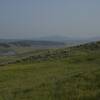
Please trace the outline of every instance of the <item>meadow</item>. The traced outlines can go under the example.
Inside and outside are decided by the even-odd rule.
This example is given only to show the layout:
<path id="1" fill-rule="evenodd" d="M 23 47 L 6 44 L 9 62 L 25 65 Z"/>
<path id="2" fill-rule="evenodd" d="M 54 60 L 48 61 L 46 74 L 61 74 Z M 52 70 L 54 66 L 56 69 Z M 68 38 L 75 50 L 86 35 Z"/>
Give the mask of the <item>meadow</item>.
<path id="1" fill-rule="evenodd" d="M 97 42 L 95 43 L 86 44 L 68 48 L 55 49 L 39 50 L 38 52 L 34 51 L 35 52 L 24 53 L 28 55 L 23 56 L 21 55 L 17 56 L 17 61 L 12 61 L 12 59 L 8 60 L 11 61 L 13 62 L 10 64 L 1 65 L 0 68 L 0 100 L 100 100 L 100 42 Z"/>

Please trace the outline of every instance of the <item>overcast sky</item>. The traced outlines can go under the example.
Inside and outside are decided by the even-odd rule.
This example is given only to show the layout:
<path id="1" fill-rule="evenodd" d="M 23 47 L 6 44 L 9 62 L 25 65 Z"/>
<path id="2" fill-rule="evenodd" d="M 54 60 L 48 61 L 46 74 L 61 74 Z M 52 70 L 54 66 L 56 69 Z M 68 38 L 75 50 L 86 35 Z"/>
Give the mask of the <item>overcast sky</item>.
<path id="1" fill-rule="evenodd" d="M 44 36 L 59 35 L 71 37 L 87 37 L 100 36 L 100 0 L 0 0 L 0 38 L 31 38 Z"/>

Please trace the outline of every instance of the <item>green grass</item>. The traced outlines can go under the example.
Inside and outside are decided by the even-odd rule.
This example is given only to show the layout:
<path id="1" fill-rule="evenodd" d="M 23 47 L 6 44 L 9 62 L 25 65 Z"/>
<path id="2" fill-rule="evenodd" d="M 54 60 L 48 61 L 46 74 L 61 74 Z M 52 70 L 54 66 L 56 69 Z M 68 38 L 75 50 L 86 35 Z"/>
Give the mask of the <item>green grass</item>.
<path id="1" fill-rule="evenodd" d="M 100 98 L 100 50 L 99 48 L 94 50 L 86 49 L 81 49 L 82 47 L 77 48 L 72 48 L 68 57 L 62 57 L 57 59 L 57 55 L 63 55 L 63 49 L 58 49 L 58 51 L 52 51 L 51 49 L 51 55 L 55 53 L 56 52 L 60 52 L 55 54 L 56 57 L 54 59 L 50 56 L 52 59 L 53 60 L 49 59 L 46 61 L 35 61 L 31 59 L 31 61 L 26 62 L 21 62 L 19 63 L 6 65 L 0 68 L 0 100 L 99 100 Z M 39 51 L 39 55 L 47 54 L 47 52 L 46 51 L 42 51 L 41 54 Z"/>
<path id="2" fill-rule="evenodd" d="M 44 62 L 31 64 L 25 65 L 18 64 L 18 65 L 5 66 L 4 68 L 1 68 L 0 73 L 0 94 L 1 100 L 99 100 L 100 92 L 100 79 L 99 81 L 100 73 L 100 68 L 99 64 L 89 63 L 69 64 L 65 61 L 59 62 L 61 61 L 56 61 L 52 62 Z"/>

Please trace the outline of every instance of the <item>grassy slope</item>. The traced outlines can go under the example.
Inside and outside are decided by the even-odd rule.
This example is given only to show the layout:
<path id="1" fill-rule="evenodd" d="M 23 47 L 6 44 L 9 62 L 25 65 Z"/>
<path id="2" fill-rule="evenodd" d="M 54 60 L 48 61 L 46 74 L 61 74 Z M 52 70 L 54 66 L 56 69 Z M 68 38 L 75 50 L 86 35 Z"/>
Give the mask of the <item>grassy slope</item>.
<path id="1" fill-rule="evenodd" d="M 5 66 L 0 68 L 0 100 L 99 100 L 100 96 L 100 48 L 98 47 L 93 46 L 89 45 L 90 46 L 84 46 L 76 47 L 72 48 L 70 56 L 62 59 L 56 59 L 44 61 L 36 62 L 32 62 L 32 61 L 25 63 L 23 63 L 8 65 Z"/>

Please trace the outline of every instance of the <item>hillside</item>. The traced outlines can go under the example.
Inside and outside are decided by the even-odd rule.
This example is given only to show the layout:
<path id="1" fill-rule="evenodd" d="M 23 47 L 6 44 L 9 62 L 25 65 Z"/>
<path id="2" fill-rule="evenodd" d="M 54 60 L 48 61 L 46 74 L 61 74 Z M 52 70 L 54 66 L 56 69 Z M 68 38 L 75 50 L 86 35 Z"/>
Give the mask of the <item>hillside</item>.
<path id="1" fill-rule="evenodd" d="M 14 56 L 10 55 L 12 56 L 8 56 L 10 57 L 8 58 L 15 59 L 14 62 L 27 62 L 31 63 L 29 62 L 39 61 L 54 60 L 64 59 L 74 57 L 80 55 L 81 57 L 80 52 L 86 55 L 81 55 L 83 56 L 87 56 L 85 57 L 89 58 L 87 57 L 89 52 L 89 54 L 93 53 L 93 56 L 96 50 L 97 52 L 100 48 L 100 42 L 94 42 L 90 43 L 87 43 L 83 45 L 82 44 L 80 45 L 75 46 L 71 47 L 61 48 L 55 49 L 57 48 L 51 49 L 43 49 L 35 50 L 28 48 L 22 48 L 22 53 L 23 52 L 22 54 L 21 51 L 20 51 L 21 49 L 19 49 L 19 51 L 17 49 L 17 52 L 20 52 L 20 53 L 18 53 Z M 13 61 L 9 60 L 11 61 L 5 62 L 5 64 L 8 63 L 13 63 Z M 7 55 L 6 58 L 7 60 Z M 24 50 L 25 49 L 27 50 Z"/>
<path id="2" fill-rule="evenodd" d="M 99 100 L 100 96 L 100 78 L 99 80 L 100 74 L 100 42 L 91 42 L 93 43 L 89 43 L 82 45 L 74 46 L 74 47 L 54 49 L 47 49 L 43 50 L 33 51 L 23 54 L 21 54 L 17 55 L 17 57 L 9 59 L 9 61 L 7 61 L 12 63 L 6 63 L 2 66 L 1 64 L 0 71 L 0 100 Z M 5 58 L 6 60 L 9 58 Z"/>

